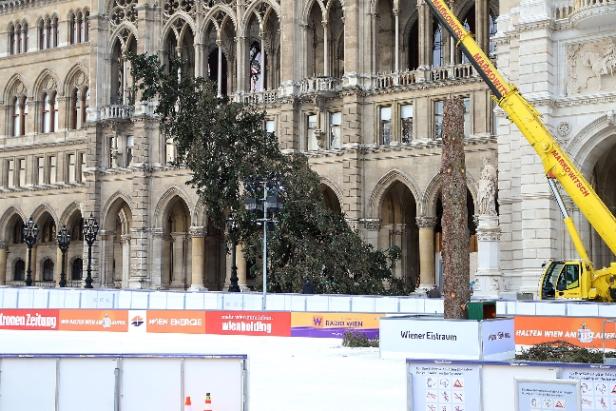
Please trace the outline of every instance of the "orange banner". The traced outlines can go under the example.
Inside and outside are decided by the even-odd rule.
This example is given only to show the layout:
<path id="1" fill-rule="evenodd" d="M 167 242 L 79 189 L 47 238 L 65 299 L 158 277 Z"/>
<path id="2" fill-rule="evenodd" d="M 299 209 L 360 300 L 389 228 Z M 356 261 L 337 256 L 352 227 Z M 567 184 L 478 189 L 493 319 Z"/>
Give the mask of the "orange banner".
<path id="1" fill-rule="evenodd" d="M 291 312 L 275 312 L 231 311 L 206 311 L 207 334 L 240 335 L 282 336 L 290 336 Z"/>
<path id="2" fill-rule="evenodd" d="M 72 309 L 62 309 L 59 313 L 59 325 L 58 329 L 64 331 L 99 331 L 124 332 L 128 331 L 128 310 L 94 310 Z"/>
<path id="3" fill-rule="evenodd" d="M 602 318 L 578 317 L 552 317 L 530 316 L 515 316 L 515 341 L 516 345 L 533 345 L 547 342 L 562 341 L 586 348 L 603 348 L 616 349 L 616 323 Z"/>
<path id="4" fill-rule="evenodd" d="M 205 311 L 175 310 L 149 310 L 147 313 L 147 332 L 156 333 L 176 333 L 201 334 L 205 334 Z"/>

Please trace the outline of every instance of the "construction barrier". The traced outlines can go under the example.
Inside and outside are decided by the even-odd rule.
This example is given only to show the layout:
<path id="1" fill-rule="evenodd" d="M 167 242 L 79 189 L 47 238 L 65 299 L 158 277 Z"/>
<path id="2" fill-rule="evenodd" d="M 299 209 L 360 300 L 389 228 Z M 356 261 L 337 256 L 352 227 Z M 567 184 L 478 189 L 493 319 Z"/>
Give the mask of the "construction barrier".
<path id="1" fill-rule="evenodd" d="M 247 411 L 247 355 L 239 355 L 88 354 L 75 355 L 35 354 L 0 354 L 0 410 L 75 411 L 141 410 L 154 411 L 187 411 L 186 398 L 191 397 L 195 411 L 206 409 L 220 411 Z"/>

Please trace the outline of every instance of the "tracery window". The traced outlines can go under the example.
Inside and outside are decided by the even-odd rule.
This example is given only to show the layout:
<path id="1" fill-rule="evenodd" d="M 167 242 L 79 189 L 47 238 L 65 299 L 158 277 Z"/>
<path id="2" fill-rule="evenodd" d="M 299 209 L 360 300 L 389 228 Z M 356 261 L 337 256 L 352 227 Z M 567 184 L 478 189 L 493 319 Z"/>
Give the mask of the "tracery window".
<path id="1" fill-rule="evenodd" d="M 56 47 L 58 46 L 58 18 L 55 16 L 51 17 L 47 16 L 39 21 L 37 26 L 38 32 L 38 49 L 43 50 Z"/>
<path id="2" fill-rule="evenodd" d="M 137 19 L 137 14 L 136 10 L 137 0 L 114 0 L 114 1 L 111 7 L 110 16 L 110 21 L 113 26 L 118 26 L 121 22 L 126 21 L 131 22 L 136 25 Z"/>
<path id="3" fill-rule="evenodd" d="M 78 10 L 69 14 L 69 44 L 77 44 L 87 42 L 89 41 L 89 12 L 86 8 L 85 10 Z"/>
<path id="4" fill-rule="evenodd" d="M 8 31 L 9 35 L 8 39 L 9 43 L 8 47 L 10 55 L 19 54 L 27 52 L 27 47 L 28 43 L 27 41 L 28 35 L 27 31 L 28 27 L 26 22 L 22 21 L 14 24 L 10 24 Z"/>

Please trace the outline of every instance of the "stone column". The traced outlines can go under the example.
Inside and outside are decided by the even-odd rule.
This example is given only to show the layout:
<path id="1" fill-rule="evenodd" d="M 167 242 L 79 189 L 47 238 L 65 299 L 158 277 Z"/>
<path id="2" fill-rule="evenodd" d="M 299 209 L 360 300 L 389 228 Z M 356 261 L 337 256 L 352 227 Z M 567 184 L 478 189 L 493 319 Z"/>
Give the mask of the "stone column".
<path id="1" fill-rule="evenodd" d="M 7 249 L 6 244 L 4 241 L 0 241 L 0 285 L 2 285 L 6 284 L 7 264 Z"/>
<path id="2" fill-rule="evenodd" d="M 205 246 L 205 230 L 201 227 L 191 227 L 190 232 L 192 244 L 192 258 L 191 283 L 190 290 L 195 291 L 204 289 Z"/>
<path id="3" fill-rule="evenodd" d="M 222 96 L 222 55 L 223 57 L 222 48 L 222 42 L 219 37 L 216 41 L 218 55 L 217 68 L 217 96 L 220 97 Z"/>
<path id="4" fill-rule="evenodd" d="M 418 60 L 419 67 L 424 67 L 430 64 L 429 54 L 427 50 L 429 50 L 429 44 L 431 36 L 430 32 L 431 26 L 430 21 L 431 17 L 431 13 L 427 5 L 424 0 L 418 0 L 417 4 L 418 10 Z"/>
<path id="5" fill-rule="evenodd" d="M 173 256 L 172 260 L 173 264 L 172 273 L 173 271 L 173 277 L 171 283 L 171 288 L 185 288 L 186 280 L 185 272 L 186 273 L 185 267 L 184 250 L 185 233 L 179 233 L 175 232 L 170 234 L 172 241 Z"/>
<path id="6" fill-rule="evenodd" d="M 324 42 L 323 40 L 324 46 L 323 44 L 324 50 L 324 58 L 323 75 L 327 77 L 328 75 L 329 77 L 329 57 L 328 52 L 329 54 L 328 39 L 328 24 L 327 20 L 323 20 L 322 22 L 323 28 Z"/>
<path id="7" fill-rule="evenodd" d="M 55 274 L 55 280 L 54 278 L 55 285 L 59 287 L 59 283 L 61 279 L 62 265 L 62 253 L 59 247 L 56 247 L 56 253 Z"/>
<path id="8" fill-rule="evenodd" d="M 481 0 L 475 0 L 475 37 L 477 42 L 484 52 L 488 53 L 489 37 L 489 25 L 488 21 L 489 17 L 489 11 L 488 2 Z"/>
<path id="9" fill-rule="evenodd" d="M 437 221 L 437 217 L 429 216 L 421 216 L 416 218 L 416 222 L 419 229 L 419 252 L 420 274 L 420 283 L 419 288 L 424 290 L 431 289 L 435 283 L 435 259 L 434 244 L 434 228 Z"/>
<path id="10" fill-rule="evenodd" d="M 478 258 L 477 271 L 475 274 L 475 280 L 473 294 L 477 296 L 492 298 L 497 298 L 499 293 L 503 288 L 503 281 L 499 263 L 500 257 L 499 241 L 501 232 L 499 226 L 497 215 L 480 215 L 478 218 L 477 234 L 478 246 Z"/>
<path id="11" fill-rule="evenodd" d="M 130 266 L 131 254 L 130 250 L 131 242 L 131 236 L 126 234 L 125 235 L 121 235 L 122 253 L 122 288 L 129 288 Z"/>
<path id="12" fill-rule="evenodd" d="M 246 277 L 247 279 L 247 267 L 244 252 L 244 247 L 242 243 L 237 244 L 236 264 L 237 266 L 238 284 L 241 290 L 246 290 L 247 288 Z"/>
<path id="13" fill-rule="evenodd" d="M 394 8 L 393 12 L 395 21 L 395 40 L 394 55 L 395 59 L 394 70 L 397 74 L 400 70 L 399 69 L 399 55 L 400 51 L 399 44 L 399 10 Z M 396 76 L 396 81 L 398 77 Z"/>
<path id="14" fill-rule="evenodd" d="M 195 42 L 194 44 L 195 60 L 195 68 L 194 73 L 195 77 L 202 77 L 204 76 L 203 71 L 203 45 L 204 44 Z"/>

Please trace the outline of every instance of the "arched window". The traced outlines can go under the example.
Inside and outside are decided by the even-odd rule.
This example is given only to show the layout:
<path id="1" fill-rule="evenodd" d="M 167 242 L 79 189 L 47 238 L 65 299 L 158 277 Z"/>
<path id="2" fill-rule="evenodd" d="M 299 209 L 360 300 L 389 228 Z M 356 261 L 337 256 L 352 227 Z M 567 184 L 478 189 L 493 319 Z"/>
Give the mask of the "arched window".
<path id="1" fill-rule="evenodd" d="M 24 242 L 23 235 L 23 225 L 20 220 L 14 223 L 13 230 L 13 243 L 16 244 L 20 244 Z"/>
<path id="2" fill-rule="evenodd" d="M 81 110 L 80 114 L 81 118 L 81 123 L 80 128 L 86 127 L 85 126 L 87 119 L 87 111 L 89 107 L 89 89 L 88 87 L 84 87 L 81 94 Z"/>
<path id="3" fill-rule="evenodd" d="M 71 280 L 76 281 L 78 281 L 82 279 L 83 269 L 83 261 L 81 258 L 77 258 L 73 261 L 72 265 L 71 276 Z"/>
<path id="4" fill-rule="evenodd" d="M 58 17 L 54 16 L 51 23 L 51 47 L 58 47 Z"/>
<path id="5" fill-rule="evenodd" d="M 76 16 L 74 13 L 70 13 L 68 17 L 69 25 L 69 43 L 72 44 L 76 44 Z"/>
<path id="6" fill-rule="evenodd" d="M 443 58 L 444 58 L 443 54 L 442 31 L 441 26 L 435 22 L 434 23 L 433 39 L 432 56 L 432 63 L 433 67 L 439 67 L 443 65 Z"/>
<path id="7" fill-rule="evenodd" d="M 497 24 L 496 17 L 491 14 L 489 14 L 489 56 L 493 58 L 496 54 L 496 42 L 494 39 L 495 34 L 496 36 L 497 30 Z"/>
<path id="8" fill-rule="evenodd" d="M 54 222 L 50 218 L 44 223 L 41 238 L 41 243 L 45 243 L 55 241 L 56 237 L 56 230 Z"/>
<path id="9" fill-rule="evenodd" d="M 11 24 L 8 31 L 9 35 L 8 41 L 9 41 L 8 50 L 9 48 L 9 54 L 11 55 L 15 54 L 16 49 L 15 44 L 16 46 L 16 38 L 15 27 Z"/>
<path id="10" fill-rule="evenodd" d="M 83 241 L 83 218 L 80 218 L 78 222 L 72 226 L 70 236 L 71 234 L 71 241 Z"/>
<path id="11" fill-rule="evenodd" d="M 45 21 L 41 19 L 38 23 L 37 27 L 38 29 L 39 50 L 41 50 L 45 49 L 46 40 Z"/>
<path id="12" fill-rule="evenodd" d="M 71 118 L 70 129 L 79 129 L 81 125 L 80 121 L 81 119 L 81 96 L 80 92 L 78 88 L 74 88 L 71 95 Z"/>
<path id="13" fill-rule="evenodd" d="M 13 131 L 12 136 L 19 136 L 23 135 L 21 127 L 22 120 L 21 122 L 22 116 L 22 109 L 21 98 L 15 96 L 13 106 Z"/>
<path id="14" fill-rule="evenodd" d="M 15 25 L 15 52 L 16 54 L 20 54 L 22 49 L 22 28 L 20 24 Z"/>
<path id="15" fill-rule="evenodd" d="M 14 266 L 13 279 L 15 281 L 24 281 L 25 279 L 25 264 L 23 260 L 19 259 L 15 262 Z"/>
<path id="16" fill-rule="evenodd" d="M 48 258 L 48 259 L 44 260 L 43 265 L 43 277 L 43 281 L 54 281 L 53 275 L 54 273 L 54 264 L 52 260 Z"/>
<path id="17" fill-rule="evenodd" d="M 52 114 L 52 103 L 51 96 L 47 93 L 43 93 L 41 101 L 42 101 L 41 124 L 41 130 L 43 133 L 47 133 L 51 132 Z"/>
<path id="18" fill-rule="evenodd" d="M 52 112 L 53 114 L 51 131 L 53 132 L 58 131 L 59 125 L 59 106 L 58 97 L 57 93 L 54 93 L 54 95 L 52 103 Z"/>
<path id="19" fill-rule="evenodd" d="M 75 43 L 80 43 L 82 42 L 83 26 L 83 19 L 81 11 L 78 11 L 76 14 L 75 38 Z"/>
<path id="20" fill-rule="evenodd" d="M 262 67 L 263 60 L 262 56 L 260 43 L 256 41 L 251 44 L 250 51 L 250 92 L 256 92 L 264 90 Z"/>
<path id="21" fill-rule="evenodd" d="M 81 39 L 82 37 L 82 42 L 88 42 L 89 40 L 89 12 L 90 11 L 86 10 L 84 11 L 82 29 L 82 34 Z"/>

